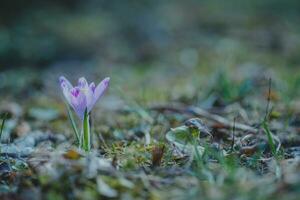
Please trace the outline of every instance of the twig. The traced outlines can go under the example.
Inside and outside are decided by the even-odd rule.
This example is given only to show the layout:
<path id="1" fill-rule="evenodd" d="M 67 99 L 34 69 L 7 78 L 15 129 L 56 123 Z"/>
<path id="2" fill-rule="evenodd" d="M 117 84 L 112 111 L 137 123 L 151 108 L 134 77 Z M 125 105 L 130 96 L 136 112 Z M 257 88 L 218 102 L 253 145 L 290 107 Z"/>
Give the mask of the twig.
<path id="1" fill-rule="evenodd" d="M 266 121 L 269 115 L 270 104 L 271 98 L 272 81 L 272 80 L 270 77 L 269 80 L 268 91 L 267 104 L 265 113 L 265 117 L 264 120 Z"/>
<path id="2" fill-rule="evenodd" d="M 234 149 L 235 139 L 235 131 L 236 117 L 234 117 L 234 121 L 232 133 L 232 138 L 231 147 L 231 151 L 235 150 Z"/>
<path id="3" fill-rule="evenodd" d="M 100 133 L 97 134 L 97 135 L 99 139 L 103 144 L 103 146 L 106 148 L 104 149 L 108 149 L 109 148 L 105 141 L 105 140 L 102 134 Z"/>
<path id="4" fill-rule="evenodd" d="M 233 128 L 233 123 L 225 118 L 215 114 L 212 114 L 205 110 L 198 107 L 192 106 L 188 107 L 184 107 L 184 106 L 179 104 L 179 105 L 174 106 L 166 105 L 154 106 L 149 109 L 161 111 L 165 111 L 165 110 L 173 112 L 190 114 L 197 117 L 202 117 L 215 122 L 222 124 L 224 127 L 229 128 Z M 259 131 L 255 128 L 241 123 L 236 122 L 235 125 L 235 129 L 238 130 L 250 132 L 255 133 Z"/>
<path id="5" fill-rule="evenodd" d="M 207 111 L 197 107 L 191 107 L 189 108 L 191 112 L 197 115 L 208 119 L 209 120 L 214 121 L 218 123 L 223 124 L 225 127 L 232 128 L 232 122 L 231 122 L 225 118 L 218 115 L 212 114 Z M 237 123 L 236 121 L 235 125 L 235 129 L 245 131 L 253 132 L 257 132 L 258 130 L 250 126 L 241 123 Z"/>

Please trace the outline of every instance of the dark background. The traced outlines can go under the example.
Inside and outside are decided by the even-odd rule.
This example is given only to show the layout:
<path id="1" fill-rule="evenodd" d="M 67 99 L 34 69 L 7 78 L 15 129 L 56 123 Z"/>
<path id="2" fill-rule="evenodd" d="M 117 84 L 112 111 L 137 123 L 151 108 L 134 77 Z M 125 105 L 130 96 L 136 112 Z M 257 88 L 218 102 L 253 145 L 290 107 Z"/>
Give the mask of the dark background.
<path id="1" fill-rule="evenodd" d="M 205 0 L 200 1 L 192 0 L 184 1 L 178 0 L 170 1 L 146 0 L 116 1 L 92 0 L 88 1 L 78 0 L 50 0 L 46 1 L 32 0 L 25 1 L 15 0 L 1 1 L 0 12 L 0 66 L 2 70 L 14 67 L 34 67 L 38 68 L 50 66 L 60 61 L 91 61 L 100 60 L 111 63 L 126 63 L 131 64 L 155 62 L 161 60 L 165 62 L 174 60 L 175 51 L 179 51 L 185 48 L 193 48 L 201 55 L 215 52 L 214 45 L 219 44 L 220 40 L 224 38 L 241 42 L 243 47 L 262 53 L 273 53 L 287 59 L 288 66 L 297 66 L 300 61 L 298 57 L 299 47 L 299 17 L 300 3 L 296 0 L 283 1 L 279 0 L 263 0 L 243 1 L 231 0 L 227 1 Z"/>

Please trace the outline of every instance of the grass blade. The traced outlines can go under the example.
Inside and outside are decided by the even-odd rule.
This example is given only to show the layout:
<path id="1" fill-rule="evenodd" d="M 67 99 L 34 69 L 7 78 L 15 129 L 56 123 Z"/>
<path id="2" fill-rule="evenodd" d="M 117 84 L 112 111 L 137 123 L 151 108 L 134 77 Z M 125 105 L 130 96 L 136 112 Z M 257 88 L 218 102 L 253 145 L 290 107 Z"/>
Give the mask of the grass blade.
<path id="1" fill-rule="evenodd" d="M 7 119 L 7 114 L 6 112 L 2 118 L 2 122 L 0 132 L 0 141 L 1 143 L 1 139 L 4 127 L 6 119 Z"/>
<path id="2" fill-rule="evenodd" d="M 264 132 L 266 133 L 269 146 L 270 146 L 271 151 L 273 155 L 273 156 L 277 157 L 277 154 L 275 145 L 274 141 L 273 136 L 266 121 L 267 120 L 264 120 L 262 125 L 263 125 Z"/>
<path id="3" fill-rule="evenodd" d="M 80 144 L 80 136 L 75 122 L 71 109 L 69 105 L 67 105 L 67 110 L 69 119 L 71 123 L 73 131 L 74 131 L 76 137 L 76 141 L 79 146 Z"/>

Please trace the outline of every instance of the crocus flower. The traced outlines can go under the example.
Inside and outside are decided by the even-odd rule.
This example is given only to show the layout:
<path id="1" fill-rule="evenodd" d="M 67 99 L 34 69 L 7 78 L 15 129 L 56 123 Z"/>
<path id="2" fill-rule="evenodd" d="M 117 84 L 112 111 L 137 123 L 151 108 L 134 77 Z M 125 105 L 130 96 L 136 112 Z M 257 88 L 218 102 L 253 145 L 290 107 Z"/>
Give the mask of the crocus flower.
<path id="1" fill-rule="evenodd" d="M 85 109 L 89 113 L 92 109 L 100 97 L 103 95 L 109 84 L 110 78 L 108 77 L 103 80 L 96 86 L 94 82 L 93 82 L 89 84 L 88 83 L 84 77 L 80 78 L 79 78 L 77 86 L 73 87 L 71 83 L 63 76 L 62 75 L 59 79 L 62 90 L 66 100 L 74 110 L 80 119 L 83 121 L 84 117 Z"/>

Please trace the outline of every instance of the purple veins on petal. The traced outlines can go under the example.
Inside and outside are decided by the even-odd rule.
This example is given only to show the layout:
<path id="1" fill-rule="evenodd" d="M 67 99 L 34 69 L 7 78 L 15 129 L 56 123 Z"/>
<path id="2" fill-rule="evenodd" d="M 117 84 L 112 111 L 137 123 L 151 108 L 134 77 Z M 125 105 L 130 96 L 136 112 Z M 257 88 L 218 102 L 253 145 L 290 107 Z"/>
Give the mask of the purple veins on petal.
<path id="1" fill-rule="evenodd" d="M 74 110 L 81 120 L 83 120 L 85 110 L 87 107 L 87 103 L 85 94 L 77 87 L 75 88 L 73 88 L 71 92 L 71 98 L 70 104 Z"/>
<path id="2" fill-rule="evenodd" d="M 71 83 L 63 76 L 62 75 L 59 79 L 60 83 L 62 88 L 68 90 L 68 91 L 72 89 L 73 87 Z"/>
<path id="3" fill-rule="evenodd" d="M 92 91 L 94 93 L 96 86 L 94 82 L 93 82 L 91 83 L 90 83 L 89 87 Z"/>
<path id="4" fill-rule="evenodd" d="M 78 96 L 80 92 L 80 91 L 79 87 L 75 87 L 73 88 L 72 88 L 70 92 L 72 96 L 73 95 L 74 97 L 78 97 Z"/>

